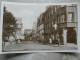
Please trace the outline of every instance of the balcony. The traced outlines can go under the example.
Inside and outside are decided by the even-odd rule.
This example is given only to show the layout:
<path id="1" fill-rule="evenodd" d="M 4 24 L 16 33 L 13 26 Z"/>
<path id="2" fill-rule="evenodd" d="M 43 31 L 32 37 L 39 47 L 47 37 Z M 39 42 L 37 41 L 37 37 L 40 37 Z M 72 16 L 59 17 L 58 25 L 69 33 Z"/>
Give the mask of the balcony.
<path id="1" fill-rule="evenodd" d="M 67 27 L 77 27 L 77 22 L 67 22 Z"/>
<path id="2" fill-rule="evenodd" d="M 59 23 L 58 26 L 60 28 L 72 27 L 77 27 L 77 22 L 66 22 L 64 23 Z"/>

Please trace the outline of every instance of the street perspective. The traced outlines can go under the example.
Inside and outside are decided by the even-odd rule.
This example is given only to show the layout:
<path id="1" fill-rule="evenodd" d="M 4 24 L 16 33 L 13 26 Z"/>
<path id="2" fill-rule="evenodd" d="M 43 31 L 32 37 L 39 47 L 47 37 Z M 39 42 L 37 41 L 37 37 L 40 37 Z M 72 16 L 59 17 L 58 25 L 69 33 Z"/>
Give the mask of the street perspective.
<path id="1" fill-rule="evenodd" d="M 2 50 L 3 52 L 20 51 L 54 51 L 59 50 L 57 51 L 64 50 L 75 50 L 79 49 L 77 47 L 77 4 L 70 4 L 62 5 L 64 4 L 59 5 L 61 4 L 56 5 L 50 4 L 43 4 L 39 3 L 41 4 L 24 3 L 9 3 L 7 2 L 5 3 L 6 2 L 2 3 L 2 8 L 3 14 L 2 13 L 3 18 L 2 21 L 3 21 L 2 30 Z"/>
<path id="2" fill-rule="evenodd" d="M 28 53 L 30 54 L 24 53 L 14 53 L 10 54 L 1 54 L 0 57 L 1 60 L 80 60 L 80 54 L 74 53 Z"/>

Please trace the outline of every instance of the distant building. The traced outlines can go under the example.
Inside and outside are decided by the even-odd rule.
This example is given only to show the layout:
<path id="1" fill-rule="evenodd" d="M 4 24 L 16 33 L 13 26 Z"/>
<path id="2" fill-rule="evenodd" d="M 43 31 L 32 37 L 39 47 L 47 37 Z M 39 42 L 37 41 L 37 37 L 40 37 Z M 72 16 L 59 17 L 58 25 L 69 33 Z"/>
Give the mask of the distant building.
<path id="1" fill-rule="evenodd" d="M 37 26 L 37 40 L 40 42 L 44 42 L 45 41 L 44 36 L 44 23 L 43 18 L 43 14 L 42 14 L 38 17 Z"/>
<path id="2" fill-rule="evenodd" d="M 24 39 L 24 34 L 22 30 L 23 27 L 22 20 L 21 18 L 16 18 L 16 34 L 15 38 L 16 36 L 16 41 L 19 42 L 23 41 Z"/>
<path id="3" fill-rule="evenodd" d="M 33 41 L 37 41 L 37 22 L 36 20 L 33 24 L 32 31 L 32 37 Z"/>
<path id="4" fill-rule="evenodd" d="M 28 41 L 32 40 L 32 29 L 25 29 L 24 32 L 26 42 L 27 41 Z"/>

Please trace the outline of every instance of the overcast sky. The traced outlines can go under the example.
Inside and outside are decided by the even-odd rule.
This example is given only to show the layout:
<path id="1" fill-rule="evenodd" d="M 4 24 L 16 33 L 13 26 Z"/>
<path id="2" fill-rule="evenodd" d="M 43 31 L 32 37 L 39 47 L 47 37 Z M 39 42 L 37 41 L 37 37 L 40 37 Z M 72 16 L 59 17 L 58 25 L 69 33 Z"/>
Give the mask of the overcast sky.
<path id="1" fill-rule="evenodd" d="M 34 22 L 37 21 L 37 16 L 38 18 L 40 14 L 45 11 L 46 7 L 46 5 L 37 5 L 33 4 L 35 5 L 31 4 L 26 4 L 28 5 L 24 4 L 5 4 L 5 6 L 6 6 L 8 11 L 9 11 L 16 17 L 22 18 L 23 28 L 24 29 L 31 29 Z"/>

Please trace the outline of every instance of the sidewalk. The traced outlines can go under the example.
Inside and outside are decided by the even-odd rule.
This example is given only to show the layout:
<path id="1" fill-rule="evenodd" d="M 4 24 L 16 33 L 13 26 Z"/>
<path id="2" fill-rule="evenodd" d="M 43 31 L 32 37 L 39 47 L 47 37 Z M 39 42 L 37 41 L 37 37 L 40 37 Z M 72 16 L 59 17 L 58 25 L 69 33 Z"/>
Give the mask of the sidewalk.
<path id="1" fill-rule="evenodd" d="M 67 43 L 67 44 L 63 46 L 67 47 L 65 46 L 77 48 L 79 47 L 75 44 L 71 43 Z"/>
<path id="2" fill-rule="evenodd" d="M 73 44 L 59 45 L 61 46 L 55 45 L 45 45 L 37 43 L 32 42 L 28 42 L 26 43 L 22 44 L 24 43 L 19 44 L 21 43 L 17 44 L 9 44 L 9 45 L 4 47 L 4 50 L 9 52 L 10 51 L 31 51 L 40 50 L 38 51 L 43 50 L 41 51 L 48 50 L 48 51 L 55 50 L 53 51 L 58 50 L 76 50 L 77 49 L 77 45 Z"/>

